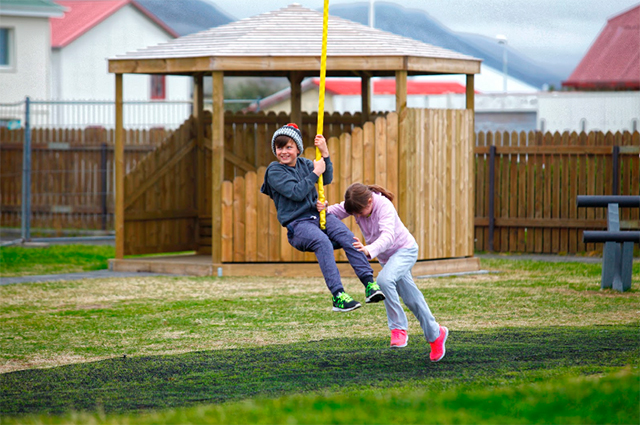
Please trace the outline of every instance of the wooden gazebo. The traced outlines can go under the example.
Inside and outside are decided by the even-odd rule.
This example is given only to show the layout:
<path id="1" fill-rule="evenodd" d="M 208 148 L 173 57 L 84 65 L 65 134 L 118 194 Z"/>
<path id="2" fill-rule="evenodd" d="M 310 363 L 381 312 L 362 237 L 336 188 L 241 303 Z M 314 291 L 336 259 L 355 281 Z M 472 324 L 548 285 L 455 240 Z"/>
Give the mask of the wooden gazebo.
<path id="1" fill-rule="evenodd" d="M 297 275 L 321 275 L 313 255 L 291 252 L 275 218 L 271 200 L 257 193 L 265 166 L 273 159 L 269 145 L 270 135 L 277 126 L 292 121 L 303 125 L 307 145 L 317 118 L 301 110 L 301 81 L 319 74 L 322 36 L 322 13 L 296 5 L 242 20 L 109 59 L 109 72 L 116 74 L 116 259 L 110 262 L 114 270 L 150 270 L 188 274 L 259 275 L 280 275 L 286 270 Z M 472 165 L 474 74 L 479 73 L 481 60 L 332 16 L 328 18 L 327 77 L 361 77 L 362 114 L 325 117 L 325 133 L 336 165 L 335 180 L 344 179 L 329 195 L 330 202 L 338 202 L 347 182 L 358 181 L 386 184 L 399 195 L 397 206 L 401 216 L 421 245 L 420 261 L 413 273 L 477 270 L 478 262 L 473 256 L 473 190 Z M 125 177 L 123 127 L 123 74 L 192 75 L 194 82 L 193 113 L 190 119 L 156 151 Z M 268 116 L 264 114 L 235 115 L 224 112 L 223 80 L 224 76 L 287 77 L 291 84 L 291 116 Z M 437 74 L 466 74 L 466 110 L 407 110 L 407 76 Z M 396 77 L 396 111 L 384 117 L 371 115 L 369 91 L 371 77 Z M 203 76 L 213 77 L 213 108 L 210 114 L 203 109 Z M 129 254 L 168 253 L 195 250 L 195 255 L 124 259 Z M 282 267 L 282 263 L 297 263 L 297 267 Z"/>

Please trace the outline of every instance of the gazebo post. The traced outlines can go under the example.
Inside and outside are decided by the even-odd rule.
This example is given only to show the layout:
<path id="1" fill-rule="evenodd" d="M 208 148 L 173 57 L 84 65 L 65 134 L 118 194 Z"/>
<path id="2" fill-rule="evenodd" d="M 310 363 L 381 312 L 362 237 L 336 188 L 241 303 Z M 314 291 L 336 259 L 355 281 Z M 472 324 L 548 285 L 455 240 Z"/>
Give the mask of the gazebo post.
<path id="1" fill-rule="evenodd" d="M 363 73 L 361 76 L 361 102 L 362 119 L 361 124 L 363 125 L 369 120 L 371 109 L 371 79 L 369 74 Z"/>
<path id="2" fill-rule="evenodd" d="M 301 84 L 303 77 L 300 72 L 292 72 L 287 76 L 290 82 L 291 90 L 291 96 L 290 100 L 291 114 L 290 116 L 291 122 L 295 123 L 302 128 L 302 121 L 301 88 Z"/>
<path id="3" fill-rule="evenodd" d="M 474 194 L 475 192 L 475 182 L 473 172 L 475 165 L 475 160 L 473 150 L 476 143 L 475 130 L 475 101 L 474 78 L 474 74 L 466 74 L 466 109 L 470 109 L 471 113 L 469 131 L 470 131 L 471 149 L 472 150 L 469 154 L 470 162 L 468 167 L 469 173 L 468 177 L 470 182 L 471 188 L 469 191 L 468 205 L 469 211 L 469 218 L 468 223 L 469 227 L 468 232 L 469 239 L 468 246 L 470 247 L 468 255 L 473 257 L 474 237 L 475 200 Z"/>
<path id="4" fill-rule="evenodd" d="M 222 185 L 224 177 L 224 107 L 223 100 L 224 96 L 223 79 L 224 75 L 223 71 L 212 71 L 213 86 L 212 95 L 212 153 L 211 157 L 212 175 L 212 199 L 211 222 L 212 228 L 211 232 L 212 264 L 222 264 Z"/>
<path id="5" fill-rule="evenodd" d="M 471 110 L 470 127 L 471 152 L 469 152 L 468 178 L 470 182 L 470 186 L 468 202 L 469 213 L 468 224 L 469 227 L 468 232 L 469 241 L 468 242 L 469 250 L 468 255 L 473 257 L 474 237 L 475 200 L 474 194 L 475 192 L 475 182 L 473 172 L 475 165 L 475 160 L 473 150 L 476 142 L 475 133 L 475 101 L 474 78 L 474 74 L 466 74 L 466 109 Z"/>
<path id="6" fill-rule="evenodd" d="M 398 70 L 395 72 L 396 92 L 396 110 L 398 121 L 398 158 L 399 162 L 398 167 L 398 212 L 403 222 L 407 223 L 409 207 L 407 203 L 409 198 L 407 195 L 408 176 L 407 174 L 409 171 L 405 165 L 407 158 L 407 143 L 405 131 L 406 125 L 407 89 L 407 70 Z"/>
<path id="7" fill-rule="evenodd" d="M 194 83 L 193 96 L 193 115 L 196 127 L 196 134 L 195 165 L 196 163 L 195 177 L 196 191 L 194 192 L 195 200 L 195 205 L 198 212 L 198 218 L 195 230 L 196 234 L 195 236 L 196 244 L 199 248 L 198 239 L 200 232 L 200 223 L 201 217 L 206 215 L 206 207 L 205 176 L 204 131 L 203 80 L 203 74 L 199 73 L 193 76 Z"/>
<path id="8" fill-rule="evenodd" d="M 466 74 L 466 109 L 469 109 L 474 110 L 474 74 Z"/>
<path id="9" fill-rule="evenodd" d="M 407 70 L 399 70 L 395 72 L 396 88 L 396 111 L 399 117 L 403 113 L 407 106 Z"/>
<path id="10" fill-rule="evenodd" d="M 124 162 L 123 117 L 123 73 L 116 73 L 115 76 L 115 174 L 115 250 L 115 259 L 123 259 L 124 255 L 124 179 L 125 175 Z"/>

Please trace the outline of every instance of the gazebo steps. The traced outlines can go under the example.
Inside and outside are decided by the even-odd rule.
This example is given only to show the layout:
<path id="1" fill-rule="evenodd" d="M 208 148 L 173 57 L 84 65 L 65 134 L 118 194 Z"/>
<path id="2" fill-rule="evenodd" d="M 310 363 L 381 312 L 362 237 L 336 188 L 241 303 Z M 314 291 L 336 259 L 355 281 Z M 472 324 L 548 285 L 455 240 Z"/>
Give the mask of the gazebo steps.
<path id="1" fill-rule="evenodd" d="M 267 276 L 290 277 L 323 277 L 317 263 L 235 263 L 212 264 L 210 255 L 186 254 L 188 255 L 175 255 L 120 259 L 109 259 L 109 269 L 113 271 L 147 272 L 194 276 Z M 463 258 L 443 259 L 418 261 L 413 268 L 413 275 L 418 276 L 468 272 L 480 270 L 480 263 L 477 257 L 464 257 Z M 345 277 L 356 277 L 348 262 L 339 262 L 338 267 L 341 275 Z M 377 275 L 381 267 L 376 261 L 372 266 Z"/>

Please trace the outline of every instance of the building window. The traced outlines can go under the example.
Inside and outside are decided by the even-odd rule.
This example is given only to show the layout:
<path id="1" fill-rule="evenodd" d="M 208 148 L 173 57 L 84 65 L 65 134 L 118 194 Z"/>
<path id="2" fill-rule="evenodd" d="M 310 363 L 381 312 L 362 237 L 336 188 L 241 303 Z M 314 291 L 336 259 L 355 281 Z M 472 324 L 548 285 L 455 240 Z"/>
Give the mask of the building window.
<path id="1" fill-rule="evenodd" d="M 166 89 L 165 80 L 165 75 L 151 75 L 151 96 L 150 96 L 152 100 L 164 100 L 166 92 L 165 87 Z"/>
<path id="2" fill-rule="evenodd" d="M 635 132 L 638 131 L 638 119 L 633 119 L 632 122 L 632 128 L 631 132 Z"/>
<path id="3" fill-rule="evenodd" d="M 0 27 L 0 69 L 9 69 L 14 67 L 15 63 L 14 57 L 15 57 L 14 51 L 13 30 L 12 28 Z"/>
<path id="4" fill-rule="evenodd" d="M 546 130 L 546 121 L 545 119 L 541 119 L 540 122 L 540 130 L 543 134 Z"/>

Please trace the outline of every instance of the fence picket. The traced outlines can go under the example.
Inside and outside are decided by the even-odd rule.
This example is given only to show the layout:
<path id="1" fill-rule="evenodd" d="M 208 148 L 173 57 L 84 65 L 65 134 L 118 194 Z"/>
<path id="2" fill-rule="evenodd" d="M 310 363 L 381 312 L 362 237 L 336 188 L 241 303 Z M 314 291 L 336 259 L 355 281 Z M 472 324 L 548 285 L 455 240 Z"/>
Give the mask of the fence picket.
<path id="1" fill-rule="evenodd" d="M 257 209 L 257 197 L 265 195 L 259 195 L 257 188 L 257 177 L 255 172 L 250 172 L 245 175 L 245 199 L 245 238 L 246 252 L 245 259 L 246 261 L 255 262 L 257 259 L 257 250 L 258 246 L 257 241 L 257 217 L 256 213 Z"/>
<path id="2" fill-rule="evenodd" d="M 233 261 L 243 262 L 245 258 L 246 243 L 245 240 L 245 212 L 245 177 L 239 176 L 234 178 L 233 183 L 233 203 L 232 203 L 234 212 L 233 229 Z"/>
<path id="3" fill-rule="evenodd" d="M 561 197 L 561 184 L 560 186 L 561 178 L 561 164 L 562 160 L 560 156 L 553 154 L 551 158 L 552 186 L 552 195 L 551 216 L 555 219 L 561 217 L 560 213 Z M 551 232 L 551 252 L 560 252 L 560 229 L 554 228 Z M 553 136 L 553 146 L 561 146 L 561 134 L 557 132 Z"/>
<path id="4" fill-rule="evenodd" d="M 233 183 L 229 181 L 223 181 L 222 186 L 222 262 L 229 262 L 233 261 L 234 250 L 233 245 L 233 228 L 234 218 L 233 214 L 234 208 L 233 204 L 234 192 Z"/>
<path id="5" fill-rule="evenodd" d="M 510 195 L 509 204 L 509 217 L 518 217 L 518 205 L 520 201 L 519 197 L 518 182 L 518 169 L 520 165 L 518 159 L 518 155 L 512 154 L 509 161 L 510 184 L 509 197 Z M 509 230 L 509 251 L 517 251 L 518 239 L 518 229 L 512 226 Z M 519 141 L 517 133 L 515 132 L 509 134 L 509 146 L 516 146 Z"/>
<path id="6" fill-rule="evenodd" d="M 257 172 L 256 181 L 256 233 L 258 241 L 256 255 L 256 261 L 265 262 L 269 260 L 268 255 L 270 238 L 269 237 L 269 204 L 272 204 L 271 200 L 266 196 L 260 193 L 261 182 L 263 182 L 266 169 L 267 168 L 263 166 L 258 168 Z"/>
<path id="7" fill-rule="evenodd" d="M 552 193 L 552 159 L 553 155 L 545 155 L 542 157 L 543 163 L 542 172 L 544 181 L 543 198 L 543 216 L 545 220 L 551 219 Z M 551 252 L 552 241 L 551 230 L 550 228 L 543 228 L 543 237 L 542 252 L 547 253 Z M 547 132 L 543 138 L 543 146 L 551 146 L 553 143 L 553 134 Z"/>

